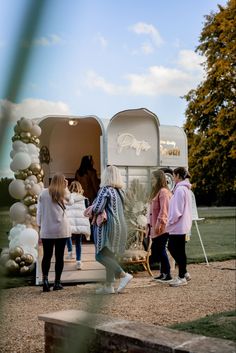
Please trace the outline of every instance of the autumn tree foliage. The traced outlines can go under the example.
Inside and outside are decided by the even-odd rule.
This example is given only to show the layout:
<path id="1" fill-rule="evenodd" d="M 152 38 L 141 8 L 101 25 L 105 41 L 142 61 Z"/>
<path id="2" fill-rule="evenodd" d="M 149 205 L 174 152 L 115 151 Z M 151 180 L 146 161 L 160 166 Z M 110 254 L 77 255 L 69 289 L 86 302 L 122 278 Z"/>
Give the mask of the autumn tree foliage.
<path id="1" fill-rule="evenodd" d="M 205 56 L 206 60 L 204 64 L 205 72 L 205 76 L 203 80 L 195 90 L 191 90 L 185 97 L 188 103 L 186 111 L 186 122 L 184 127 L 188 137 L 189 151 L 189 169 L 192 175 L 193 187 L 198 203 L 204 205 L 231 205 L 235 204 L 236 198 L 236 160 L 236 51 L 236 0 L 230 0 L 225 7 L 218 5 L 218 12 L 205 16 L 205 23 L 200 36 L 200 44 L 195 51 Z"/>

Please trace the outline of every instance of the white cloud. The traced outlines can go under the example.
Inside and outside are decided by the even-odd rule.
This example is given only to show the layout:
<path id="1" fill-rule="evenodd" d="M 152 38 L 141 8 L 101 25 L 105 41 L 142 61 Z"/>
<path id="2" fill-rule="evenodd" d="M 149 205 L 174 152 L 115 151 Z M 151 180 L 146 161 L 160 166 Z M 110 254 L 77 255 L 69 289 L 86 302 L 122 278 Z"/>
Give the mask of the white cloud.
<path id="1" fill-rule="evenodd" d="M 130 30 L 139 35 L 140 34 L 145 34 L 149 36 L 152 41 L 156 46 L 160 46 L 163 42 L 163 40 L 158 30 L 152 24 L 148 24 L 143 22 L 139 22 L 130 27 Z"/>
<path id="2" fill-rule="evenodd" d="M 177 63 L 179 66 L 188 71 L 193 71 L 197 70 L 198 71 L 202 71 L 203 69 L 201 65 L 205 60 L 205 57 L 199 55 L 195 52 L 194 51 L 185 49 L 186 50 L 180 50 L 179 53 Z"/>
<path id="3" fill-rule="evenodd" d="M 104 78 L 93 71 L 89 71 L 87 74 L 86 83 L 87 81 L 87 86 L 91 88 L 99 88 L 105 92 L 109 94 L 118 94 L 122 92 L 123 88 L 120 86 L 107 82 Z"/>
<path id="4" fill-rule="evenodd" d="M 195 86 L 198 80 L 196 80 L 196 75 L 192 75 L 186 72 L 174 68 L 170 68 L 162 66 L 153 66 L 148 68 L 147 72 L 143 74 L 130 74 L 126 76 L 129 81 L 129 92 L 134 95 L 145 95 L 149 96 L 160 95 L 169 95 L 180 96 L 187 93 L 194 86 Z"/>
<path id="5" fill-rule="evenodd" d="M 106 37 L 102 36 L 99 32 L 96 37 L 96 39 L 99 43 L 101 46 L 101 47 L 106 48 L 108 44 L 108 41 L 104 38 Z"/>
<path id="6" fill-rule="evenodd" d="M 96 88 L 100 89 L 106 93 L 112 95 L 123 94 L 137 96 L 137 95 L 150 96 L 159 96 L 164 95 L 181 96 L 187 93 L 191 89 L 195 88 L 202 78 L 202 72 L 190 71 L 161 66 L 151 66 L 145 72 L 140 74 L 134 73 L 127 74 L 124 78 L 128 81 L 128 85 L 116 85 L 107 81 L 105 78 L 92 71 L 89 72 L 87 76 L 87 85 L 91 88 Z"/>
<path id="7" fill-rule="evenodd" d="M 60 101 L 56 102 L 39 99 L 26 99 L 19 103 L 13 103 L 7 100 L 0 100 L 0 105 L 1 109 L 0 114 L 0 120 L 5 112 L 10 112 L 9 119 L 13 122 L 15 122 L 22 117 L 31 118 L 37 118 L 52 114 L 59 115 L 70 115 L 70 110 L 66 103 Z"/>
<path id="8" fill-rule="evenodd" d="M 30 42 L 26 40 L 23 43 L 23 45 L 27 47 L 32 46 L 45 46 L 43 47 L 50 46 L 61 45 L 65 43 L 65 42 L 60 36 L 55 34 L 52 34 L 45 37 L 36 38 Z"/>

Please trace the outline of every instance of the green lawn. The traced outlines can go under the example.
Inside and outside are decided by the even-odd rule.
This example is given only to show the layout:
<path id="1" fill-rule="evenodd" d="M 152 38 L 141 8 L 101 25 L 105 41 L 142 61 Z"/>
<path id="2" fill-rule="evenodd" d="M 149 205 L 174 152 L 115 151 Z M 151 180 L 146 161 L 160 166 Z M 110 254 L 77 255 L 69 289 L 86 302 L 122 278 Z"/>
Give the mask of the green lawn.
<path id="1" fill-rule="evenodd" d="M 207 218 L 204 220 L 198 222 L 198 226 L 203 244 L 207 255 L 208 261 L 221 261 L 226 259 L 235 258 L 235 218 L 232 217 L 228 218 Z M 194 223 L 192 229 L 192 234 L 190 240 L 187 244 L 186 248 L 187 252 L 188 262 L 194 262 L 205 261 L 205 259 L 197 231 Z"/>
<path id="2" fill-rule="evenodd" d="M 201 319 L 195 321 L 177 324 L 170 326 L 170 328 L 185 331 L 192 333 L 211 337 L 215 337 L 225 339 L 236 341 L 236 311 L 226 312 L 217 314 L 209 315 Z"/>

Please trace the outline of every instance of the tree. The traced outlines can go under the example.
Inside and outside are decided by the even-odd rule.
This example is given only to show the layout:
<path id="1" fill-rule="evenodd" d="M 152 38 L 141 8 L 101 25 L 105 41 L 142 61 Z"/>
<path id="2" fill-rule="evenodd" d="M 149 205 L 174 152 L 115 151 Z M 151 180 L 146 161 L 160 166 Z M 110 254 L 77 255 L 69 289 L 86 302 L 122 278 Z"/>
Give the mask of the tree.
<path id="1" fill-rule="evenodd" d="M 192 175 L 193 187 L 198 203 L 212 205 L 230 205 L 235 203 L 236 179 L 236 165 L 235 161 L 236 157 L 236 28 L 235 24 L 236 12 L 236 0 L 229 0 L 225 7 L 218 5 L 219 11 L 215 13 L 205 16 L 206 20 L 200 38 L 200 45 L 195 50 L 206 57 L 206 62 L 204 63 L 205 73 L 205 78 L 195 90 L 191 90 L 185 97 L 188 103 L 186 111 L 186 122 L 184 126 L 188 138 L 189 150 L 189 168 Z"/>

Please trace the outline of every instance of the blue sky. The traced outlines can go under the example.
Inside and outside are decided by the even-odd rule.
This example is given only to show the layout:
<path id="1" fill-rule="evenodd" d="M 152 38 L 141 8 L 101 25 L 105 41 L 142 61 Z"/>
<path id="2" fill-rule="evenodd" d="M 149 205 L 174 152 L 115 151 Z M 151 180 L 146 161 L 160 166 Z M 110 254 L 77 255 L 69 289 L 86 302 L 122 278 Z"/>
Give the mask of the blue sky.
<path id="1" fill-rule="evenodd" d="M 217 9 L 217 4 L 225 5 L 227 0 L 75 0 L 47 0 L 34 39 L 30 42 L 24 37 L 24 46 L 32 51 L 17 98 L 14 102 L 6 102 L 6 88 L 24 18 L 25 11 L 33 0 L 0 0 L 0 71 L 1 75 L 0 92 L 0 106 L 10 105 L 12 109 L 12 122 L 24 116 L 33 118 L 51 114 L 96 115 L 100 118 L 110 118 L 123 109 L 145 107 L 157 114 L 161 124 L 168 124 L 182 126 L 185 119 L 184 114 L 186 107 L 185 99 L 179 98 L 198 85 L 203 77 L 203 70 L 200 63 L 205 59 L 193 52 L 199 43 L 199 38 L 204 22 L 204 16 Z M 10 130 L 5 138 L 9 140 Z M 6 168 L 0 164 L 0 171 Z"/>

